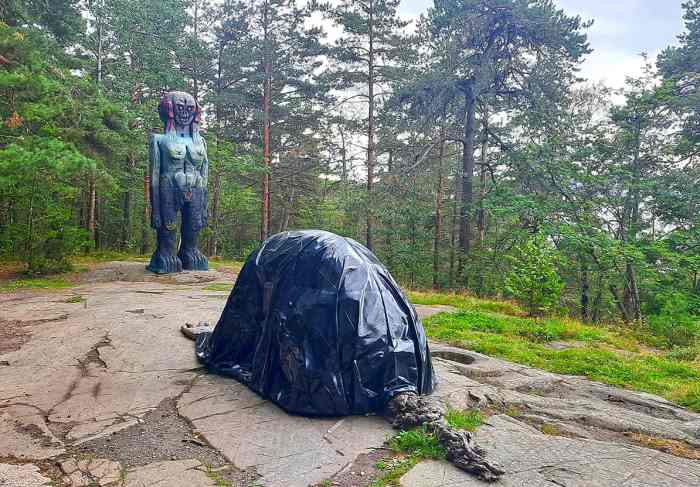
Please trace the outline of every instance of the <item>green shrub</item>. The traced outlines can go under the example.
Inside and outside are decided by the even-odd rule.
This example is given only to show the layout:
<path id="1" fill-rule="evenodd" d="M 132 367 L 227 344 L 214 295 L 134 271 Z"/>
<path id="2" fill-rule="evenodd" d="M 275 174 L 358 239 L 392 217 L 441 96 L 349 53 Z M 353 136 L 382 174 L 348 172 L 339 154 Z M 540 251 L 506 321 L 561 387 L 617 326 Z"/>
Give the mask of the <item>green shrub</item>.
<path id="1" fill-rule="evenodd" d="M 506 279 L 505 286 L 506 291 L 525 305 L 530 316 L 542 315 L 557 305 L 564 285 L 556 271 L 554 253 L 541 235 L 528 240 L 521 246 L 517 255 L 511 258 L 512 262 L 512 268 Z"/>
<path id="2" fill-rule="evenodd" d="M 699 318 L 690 314 L 689 305 L 688 301 L 685 296 L 679 293 L 674 293 L 667 297 L 661 307 L 660 313 L 649 317 L 648 320 L 649 326 L 654 334 L 664 337 L 667 342 L 668 346 L 688 347 L 694 344 L 700 335 L 700 325 Z"/>

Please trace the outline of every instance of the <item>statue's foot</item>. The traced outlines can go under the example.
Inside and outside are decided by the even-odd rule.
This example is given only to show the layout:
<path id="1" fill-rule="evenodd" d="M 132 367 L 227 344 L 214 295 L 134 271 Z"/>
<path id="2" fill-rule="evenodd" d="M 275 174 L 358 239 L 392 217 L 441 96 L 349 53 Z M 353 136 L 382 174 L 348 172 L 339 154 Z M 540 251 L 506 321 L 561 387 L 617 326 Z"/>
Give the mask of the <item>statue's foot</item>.
<path id="1" fill-rule="evenodd" d="M 182 268 L 186 270 L 208 270 L 208 260 L 206 256 L 200 252 L 200 250 L 196 248 L 188 248 L 182 247 L 179 252 L 178 255 L 182 263 Z"/>
<path id="2" fill-rule="evenodd" d="M 183 271 L 183 265 L 179 257 L 175 255 L 164 255 L 157 251 L 153 255 L 149 264 L 147 270 L 158 274 L 175 273 Z"/>

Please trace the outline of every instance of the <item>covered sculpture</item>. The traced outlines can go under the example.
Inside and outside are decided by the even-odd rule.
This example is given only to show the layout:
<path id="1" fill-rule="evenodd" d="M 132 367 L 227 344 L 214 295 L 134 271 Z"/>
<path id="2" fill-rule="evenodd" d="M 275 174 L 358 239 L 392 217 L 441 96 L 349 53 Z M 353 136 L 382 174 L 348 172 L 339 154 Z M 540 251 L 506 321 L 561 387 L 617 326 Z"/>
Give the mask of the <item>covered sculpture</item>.
<path id="1" fill-rule="evenodd" d="M 323 231 L 313 230 L 282 233 L 271 237 L 248 258 L 229 297 L 221 317 L 213 330 L 205 322 L 197 326 L 186 324 L 180 329 L 186 336 L 196 340 L 196 355 L 210 370 L 231 376 L 289 412 L 310 415 L 384 414 L 396 429 L 422 427 L 436 438 L 444 449 L 446 460 L 486 481 L 496 481 L 505 473 L 499 466 L 487 460 L 484 451 L 476 445 L 473 433 L 448 425 L 445 404 L 429 396 L 436 384 L 428 345 L 422 325 L 415 311 L 387 270 L 368 249 L 351 239 Z"/>
<path id="2" fill-rule="evenodd" d="M 326 232 L 313 230 L 282 233 L 269 238 L 246 262 L 229 297 L 224 310 L 213 332 L 201 334 L 197 340 L 197 356 L 210 369 L 233 377 L 289 412 L 313 415 L 346 415 L 382 411 L 389 400 L 401 393 L 428 394 L 434 389 L 435 380 L 428 346 L 422 325 L 415 311 L 387 270 L 368 249 L 351 239 Z"/>

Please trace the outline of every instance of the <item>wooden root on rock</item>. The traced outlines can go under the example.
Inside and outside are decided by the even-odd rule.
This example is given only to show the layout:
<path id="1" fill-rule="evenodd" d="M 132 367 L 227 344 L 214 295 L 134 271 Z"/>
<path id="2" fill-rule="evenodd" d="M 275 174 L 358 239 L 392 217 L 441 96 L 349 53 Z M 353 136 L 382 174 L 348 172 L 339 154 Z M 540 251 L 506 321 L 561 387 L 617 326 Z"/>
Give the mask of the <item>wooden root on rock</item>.
<path id="1" fill-rule="evenodd" d="M 446 451 L 446 458 L 457 467 L 476 476 L 484 481 L 496 481 L 504 474 L 503 470 L 497 465 L 486 460 L 484 451 L 475 444 L 473 434 L 467 431 L 459 430 L 449 426 L 445 418 L 444 406 L 439 402 L 430 398 L 412 393 L 406 393 L 395 396 L 387 405 L 387 418 L 396 429 L 405 429 L 416 427 L 425 426 L 429 433 L 433 433 Z"/>

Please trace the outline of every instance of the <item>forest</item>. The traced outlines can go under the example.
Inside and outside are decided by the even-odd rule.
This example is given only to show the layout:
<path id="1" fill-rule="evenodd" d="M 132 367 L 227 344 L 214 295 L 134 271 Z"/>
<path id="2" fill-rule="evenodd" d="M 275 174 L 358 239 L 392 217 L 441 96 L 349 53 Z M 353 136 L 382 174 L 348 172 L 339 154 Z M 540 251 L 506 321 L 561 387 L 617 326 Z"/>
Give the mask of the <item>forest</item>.
<path id="1" fill-rule="evenodd" d="M 671 345 L 691 346 L 700 334 L 700 0 L 683 3 L 685 31 L 638 75 L 618 90 L 581 78 L 580 65 L 591 52 L 585 31 L 593 21 L 563 12 L 552 0 L 437 0 L 415 23 L 399 15 L 400 0 L 340 0 L 331 2 L 286 0 L 2 0 L 0 14 L 0 259 L 23 262 L 31 275 L 66 271 L 73 255 L 112 251 L 149 256 L 155 244 L 146 198 L 149 134 L 164 130 L 155 109 L 162 94 L 172 89 L 190 92 L 206 112 L 202 132 L 209 148 L 209 226 L 201 235 L 207 255 L 242 260 L 269 235 L 292 229 L 320 228 L 353 238 L 371 248 L 399 281 L 411 289 L 455 290 L 478 296 L 516 299 L 532 315 L 561 314 L 589 322 L 627 323 L 647 327 Z"/>

